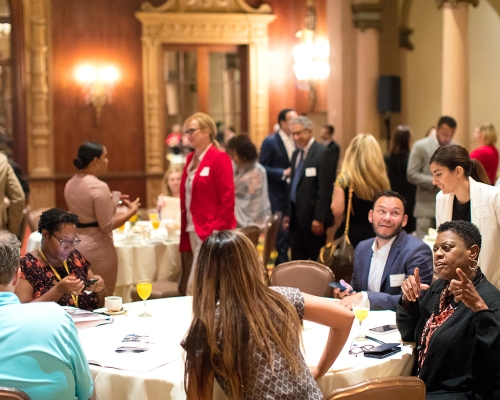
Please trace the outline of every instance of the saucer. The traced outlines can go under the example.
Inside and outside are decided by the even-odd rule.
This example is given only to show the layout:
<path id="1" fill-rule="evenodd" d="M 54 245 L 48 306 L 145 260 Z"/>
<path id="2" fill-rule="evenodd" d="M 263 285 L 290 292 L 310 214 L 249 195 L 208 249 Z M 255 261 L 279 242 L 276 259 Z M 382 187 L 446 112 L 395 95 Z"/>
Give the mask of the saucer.
<path id="1" fill-rule="evenodd" d="M 104 314 L 112 316 L 117 315 L 122 315 L 126 313 L 128 311 L 124 309 L 123 310 L 123 306 L 122 309 L 118 311 L 112 311 L 105 309 L 101 312 Z"/>

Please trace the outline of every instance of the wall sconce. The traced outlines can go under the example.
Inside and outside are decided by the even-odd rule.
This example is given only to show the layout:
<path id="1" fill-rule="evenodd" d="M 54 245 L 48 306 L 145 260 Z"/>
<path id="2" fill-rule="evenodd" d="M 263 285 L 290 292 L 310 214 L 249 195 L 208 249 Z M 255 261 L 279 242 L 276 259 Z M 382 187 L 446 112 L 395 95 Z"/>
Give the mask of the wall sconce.
<path id="1" fill-rule="evenodd" d="M 314 0 L 307 0 L 306 9 L 305 29 L 298 31 L 296 35 L 300 42 L 293 49 L 294 65 L 293 69 L 298 82 L 298 87 L 304 89 L 309 90 L 309 95 L 310 111 L 314 111 L 316 103 L 316 90 L 315 85 L 317 81 L 327 78 L 330 72 L 329 59 L 330 46 L 327 40 L 315 37 L 316 21 L 316 12 L 314 4 Z"/>
<path id="2" fill-rule="evenodd" d="M 99 125 L 101 118 L 103 106 L 107 103 L 111 103 L 114 84 L 119 80 L 120 76 L 119 72 L 114 66 L 97 67 L 90 65 L 83 65 L 76 68 L 75 75 L 77 82 L 82 86 L 84 98 L 86 104 L 92 104 L 95 110 L 96 124 Z"/>

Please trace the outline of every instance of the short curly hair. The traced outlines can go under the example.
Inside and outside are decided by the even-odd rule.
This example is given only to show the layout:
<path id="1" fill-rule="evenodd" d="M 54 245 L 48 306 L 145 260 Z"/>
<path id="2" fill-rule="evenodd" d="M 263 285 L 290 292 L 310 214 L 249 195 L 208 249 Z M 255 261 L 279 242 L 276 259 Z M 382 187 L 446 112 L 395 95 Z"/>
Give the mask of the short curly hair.
<path id="1" fill-rule="evenodd" d="M 234 151 L 241 160 L 245 163 L 251 163 L 256 161 L 258 157 L 256 146 L 252 142 L 246 135 L 240 135 L 234 137 L 227 142 L 226 150 L 229 154 Z"/>
<path id="2" fill-rule="evenodd" d="M 38 226 L 38 232 L 42 233 L 43 228 L 51 234 L 59 230 L 61 225 L 67 223 L 71 224 L 76 225 L 78 221 L 78 216 L 67 211 L 59 208 L 51 208 L 41 214 Z"/>
<path id="3" fill-rule="evenodd" d="M 482 238 L 479 230 L 477 226 L 467 221 L 459 220 L 454 220 L 452 221 L 448 221 L 443 223 L 438 227 L 437 232 L 440 233 L 448 231 L 452 232 L 459 236 L 464 243 L 467 248 L 469 248 L 476 244 L 481 249 Z"/>

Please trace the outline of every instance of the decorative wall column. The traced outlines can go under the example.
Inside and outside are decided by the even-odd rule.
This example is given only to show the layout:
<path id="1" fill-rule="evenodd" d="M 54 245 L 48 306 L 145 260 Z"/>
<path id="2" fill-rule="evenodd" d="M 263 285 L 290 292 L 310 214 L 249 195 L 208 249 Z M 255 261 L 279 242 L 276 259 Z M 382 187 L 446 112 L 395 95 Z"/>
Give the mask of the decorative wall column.
<path id="1" fill-rule="evenodd" d="M 339 144 L 342 154 L 356 134 L 356 113 L 355 94 L 356 81 L 355 54 L 351 51 L 356 45 L 356 31 L 351 20 L 352 11 L 350 3 L 344 0 L 328 0 L 326 4 L 328 39 L 330 46 L 330 72 L 327 90 L 327 122 L 335 127 L 334 140 Z"/>
<path id="2" fill-rule="evenodd" d="M 442 115 L 449 115 L 456 119 L 457 125 L 454 140 L 469 149 L 471 135 L 470 128 L 470 86 L 468 26 L 469 20 L 469 3 L 478 6 L 479 0 L 437 0 L 437 6 L 443 8 L 443 38 L 442 91 Z"/>
<path id="3" fill-rule="evenodd" d="M 356 125 L 357 133 L 370 133 L 380 140 L 380 118 L 377 111 L 376 100 L 377 81 L 379 76 L 379 35 L 381 15 L 381 7 L 378 0 L 362 0 L 352 5 L 353 18 L 357 33 L 356 58 L 357 71 L 356 86 Z"/>
<path id="4" fill-rule="evenodd" d="M 32 209 L 51 206 L 55 206 L 55 184 L 52 180 L 54 169 L 53 135 L 50 114 L 49 69 L 48 50 L 50 0 L 31 0 L 27 5 L 26 19 L 27 23 L 26 30 L 26 43 L 28 50 L 28 74 L 29 90 L 27 98 L 28 122 L 28 174 L 30 178 L 30 201 Z"/>

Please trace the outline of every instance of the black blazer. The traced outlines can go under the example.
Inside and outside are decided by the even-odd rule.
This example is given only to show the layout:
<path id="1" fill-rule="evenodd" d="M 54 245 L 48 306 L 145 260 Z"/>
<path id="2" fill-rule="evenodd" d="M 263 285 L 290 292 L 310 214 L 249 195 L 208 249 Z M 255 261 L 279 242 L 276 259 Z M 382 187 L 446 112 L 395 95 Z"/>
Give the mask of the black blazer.
<path id="1" fill-rule="evenodd" d="M 331 213 L 330 206 L 332 198 L 332 194 L 336 171 L 332 164 L 332 158 L 328 154 L 327 148 L 315 141 L 311 145 L 304 163 L 304 167 L 298 184 L 295 208 L 295 212 L 297 217 L 297 222 L 300 228 L 310 228 L 313 220 L 316 220 L 326 225 L 328 223 Z M 291 163 L 292 167 L 291 174 L 291 182 L 293 181 L 295 173 L 295 165 L 298 154 L 298 149 L 293 154 Z M 291 202 L 289 202 L 288 215 L 291 215 Z"/>
<path id="2" fill-rule="evenodd" d="M 283 171 L 290 166 L 290 161 L 284 144 L 278 132 L 276 132 L 265 139 L 262 144 L 260 152 L 259 162 L 266 169 L 267 175 L 269 197 L 273 214 L 278 211 L 285 212 L 289 199 L 289 186 L 285 180 L 282 181 Z"/>

